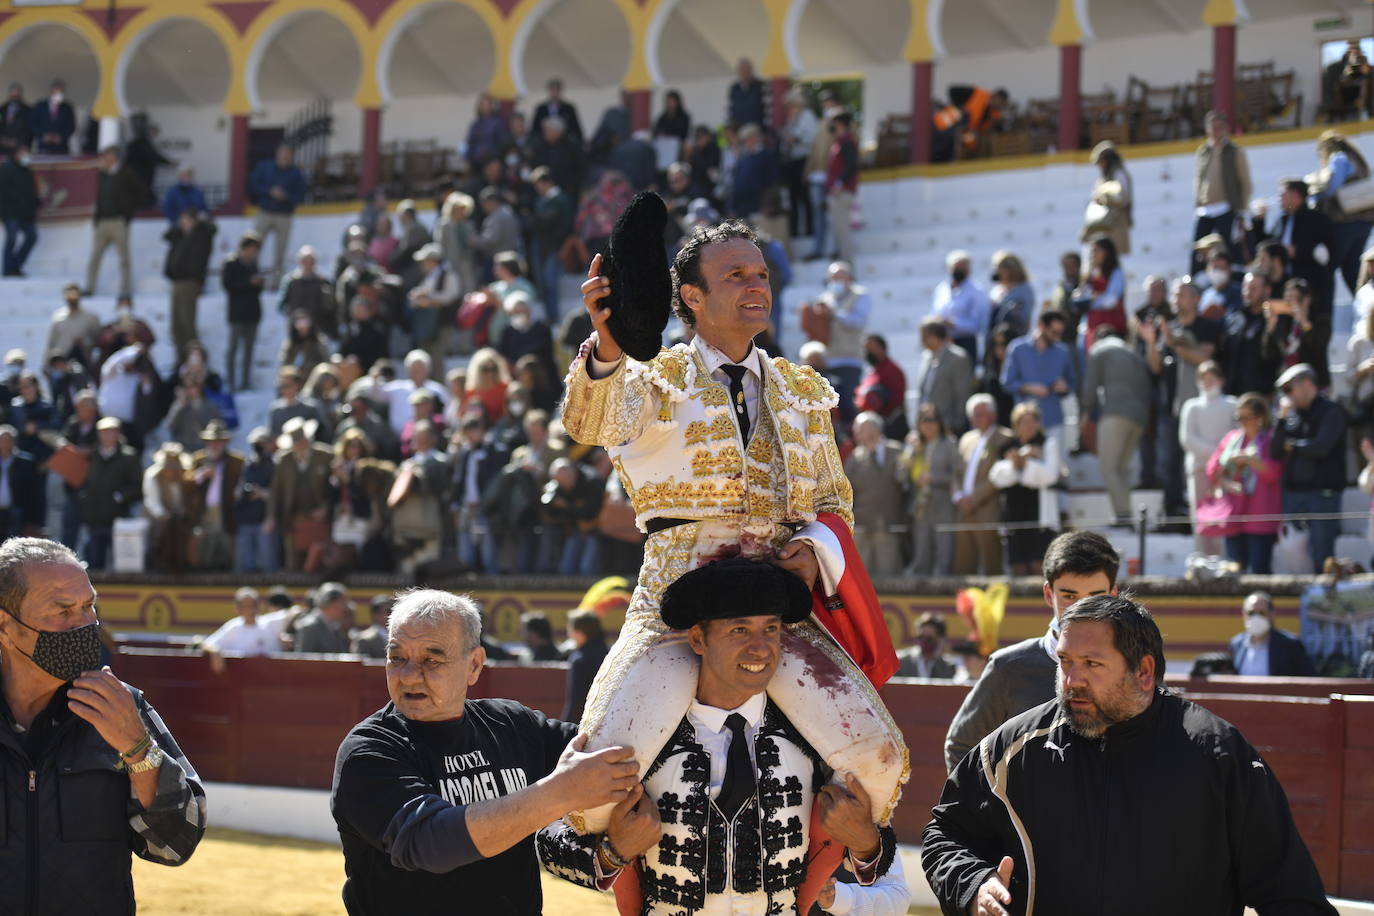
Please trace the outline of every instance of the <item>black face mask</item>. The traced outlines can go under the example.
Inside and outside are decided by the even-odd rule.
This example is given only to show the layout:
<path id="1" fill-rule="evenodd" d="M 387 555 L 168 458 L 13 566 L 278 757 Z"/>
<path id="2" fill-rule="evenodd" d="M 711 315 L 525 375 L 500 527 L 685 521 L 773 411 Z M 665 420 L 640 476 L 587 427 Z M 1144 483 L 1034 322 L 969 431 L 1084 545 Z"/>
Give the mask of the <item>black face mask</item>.
<path id="1" fill-rule="evenodd" d="M 955 284 L 961 284 L 968 278 L 968 271 L 963 269 L 957 269 L 951 272 L 951 276 Z"/>
<path id="2" fill-rule="evenodd" d="M 95 670 L 100 667 L 101 645 L 98 633 L 99 624 L 91 624 L 64 631 L 36 630 L 12 614 L 12 618 L 22 626 L 36 633 L 37 638 L 32 655 L 19 650 L 39 668 L 57 680 L 69 682 L 87 671 Z"/>

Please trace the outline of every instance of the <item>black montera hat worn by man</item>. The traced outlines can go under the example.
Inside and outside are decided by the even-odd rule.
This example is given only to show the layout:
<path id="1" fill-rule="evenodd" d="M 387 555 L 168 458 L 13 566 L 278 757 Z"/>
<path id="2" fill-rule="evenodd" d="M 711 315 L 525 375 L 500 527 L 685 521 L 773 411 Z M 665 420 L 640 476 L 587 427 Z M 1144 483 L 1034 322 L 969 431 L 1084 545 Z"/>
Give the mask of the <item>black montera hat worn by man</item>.
<path id="1" fill-rule="evenodd" d="M 771 563 L 742 558 L 732 558 L 711 563 L 686 573 L 665 589 L 660 612 L 664 623 L 676 630 L 686 630 L 699 623 L 714 619 L 776 615 L 787 625 L 805 620 L 812 610 L 811 595 L 805 584 L 796 576 Z M 749 603 L 742 607 L 739 601 L 741 595 L 749 595 Z"/>

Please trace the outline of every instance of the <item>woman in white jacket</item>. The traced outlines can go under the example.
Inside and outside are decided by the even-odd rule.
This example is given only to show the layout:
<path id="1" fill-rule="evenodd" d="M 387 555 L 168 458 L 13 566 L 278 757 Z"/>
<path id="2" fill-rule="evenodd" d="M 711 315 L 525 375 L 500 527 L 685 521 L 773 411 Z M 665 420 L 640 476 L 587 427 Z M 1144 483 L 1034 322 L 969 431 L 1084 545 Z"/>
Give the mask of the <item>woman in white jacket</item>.
<path id="1" fill-rule="evenodd" d="M 988 480 L 1001 490 L 1002 521 L 1009 526 L 1006 535 L 1007 561 L 1014 575 L 1038 575 L 1041 571 L 1041 560 L 1050 540 L 1060 524 L 1057 494 L 1052 488 L 1062 474 L 1052 456 L 1058 454 L 1057 449 L 1047 448 L 1039 408 L 1034 402 L 1023 402 L 1013 409 L 1011 419 L 1016 440 L 1006 447 L 989 471 Z"/>

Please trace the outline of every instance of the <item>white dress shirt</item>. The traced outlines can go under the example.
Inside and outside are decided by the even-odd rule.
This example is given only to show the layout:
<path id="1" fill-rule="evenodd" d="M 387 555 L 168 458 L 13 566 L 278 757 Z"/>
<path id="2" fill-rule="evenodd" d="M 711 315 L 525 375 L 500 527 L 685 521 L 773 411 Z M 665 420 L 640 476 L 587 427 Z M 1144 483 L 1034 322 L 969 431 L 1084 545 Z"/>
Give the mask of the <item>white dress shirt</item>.
<path id="1" fill-rule="evenodd" d="M 265 655 L 280 651 L 278 639 L 279 627 L 263 623 L 261 617 L 256 618 L 253 624 L 249 624 L 240 616 L 235 616 L 223 624 L 201 644 L 205 647 L 250 656 Z"/>

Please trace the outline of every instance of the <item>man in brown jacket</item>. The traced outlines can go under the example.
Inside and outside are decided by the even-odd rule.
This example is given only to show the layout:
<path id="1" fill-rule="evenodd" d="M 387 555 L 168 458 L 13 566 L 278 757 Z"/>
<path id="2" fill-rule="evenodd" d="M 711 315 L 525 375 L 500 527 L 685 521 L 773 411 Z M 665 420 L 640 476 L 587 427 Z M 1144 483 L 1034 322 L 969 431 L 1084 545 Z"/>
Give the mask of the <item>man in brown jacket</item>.
<path id="1" fill-rule="evenodd" d="M 264 534 L 280 529 L 287 570 L 298 570 L 303 567 L 305 555 L 313 544 L 326 540 L 329 534 L 328 518 L 332 454 L 328 447 L 313 442 L 317 422 L 296 417 L 286 421 L 278 441 L 279 451 L 275 459 L 276 467 L 269 494 L 266 520 L 263 525 Z"/>
<path id="2" fill-rule="evenodd" d="M 1000 507 L 997 490 L 988 479 L 988 472 L 1003 450 L 1012 440 L 1012 432 L 996 424 L 996 406 L 993 397 L 987 394 L 975 394 L 967 400 L 966 411 L 971 428 L 959 440 L 961 468 L 960 485 L 954 496 L 961 524 L 981 524 L 991 526 L 981 530 L 959 530 L 955 538 L 955 573 L 962 575 L 999 575 L 1004 571 L 1000 533 L 995 526 L 1000 520 Z"/>
<path id="3" fill-rule="evenodd" d="M 232 545 L 237 528 L 234 510 L 245 460 L 244 456 L 228 449 L 230 434 L 222 420 L 214 419 L 199 433 L 204 447 L 191 455 L 193 492 L 190 517 L 196 533 L 196 554 L 193 565 L 203 569 L 223 569 L 232 567 Z"/>

